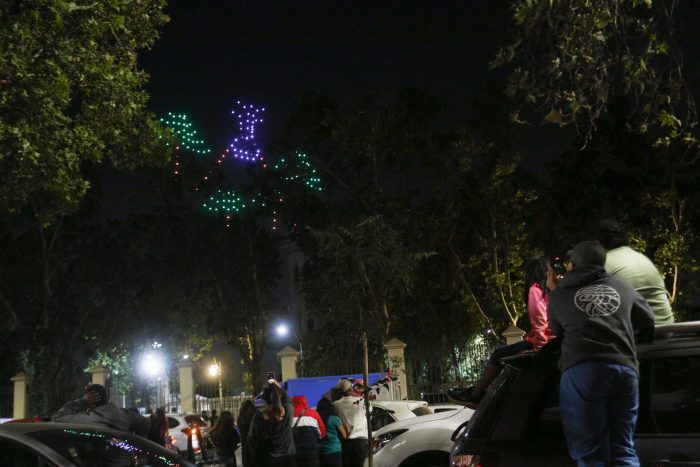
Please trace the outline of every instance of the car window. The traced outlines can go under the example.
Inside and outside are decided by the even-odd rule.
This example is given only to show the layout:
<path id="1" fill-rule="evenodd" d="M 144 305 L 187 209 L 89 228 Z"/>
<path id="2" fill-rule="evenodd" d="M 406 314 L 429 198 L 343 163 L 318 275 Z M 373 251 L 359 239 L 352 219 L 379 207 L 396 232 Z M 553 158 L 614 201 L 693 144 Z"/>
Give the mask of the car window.
<path id="1" fill-rule="evenodd" d="M 172 429 L 176 427 L 180 424 L 178 420 L 172 417 L 167 417 L 168 419 L 168 425 L 169 429 Z"/>
<path id="2" fill-rule="evenodd" d="M 168 467 L 189 465 L 178 456 L 167 450 L 136 436 L 127 435 L 121 436 L 113 436 L 103 432 L 86 429 L 54 429 L 43 431 L 27 433 L 27 435 L 45 444 L 62 456 L 74 463 L 79 467 L 134 467 L 138 466 L 161 467 Z"/>
<path id="3" fill-rule="evenodd" d="M 207 426 L 207 422 L 199 415 L 188 415 L 186 416 L 185 417 L 185 421 L 189 424 L 195 424 L 199 426 Z"/>
<path id="4" fill-rule="evenodd" d="M 659 433 L 700 433 L 700 355 L 662 357 L 653 359 L 652 368 L 650 410 L 653 421 Z"/>
<path id="5" fill-rule="evenodd" d="M 10 441 L 2 440 L 0 443 L 0 465 L 4 466 L 23 467 L 45 467 L 54 466 L 54 464 L 49 462 L 49 461 L 39 454 L 26 447 Z"/>
<path id="6" fill-rule="evenodd" d="M 391 415 L 391 411 L 375 406 L 372 411 L 371 416 L 371 420 L 372 430 L 376 431 L 388 424 L 396 421 L 396 419 Z"/>

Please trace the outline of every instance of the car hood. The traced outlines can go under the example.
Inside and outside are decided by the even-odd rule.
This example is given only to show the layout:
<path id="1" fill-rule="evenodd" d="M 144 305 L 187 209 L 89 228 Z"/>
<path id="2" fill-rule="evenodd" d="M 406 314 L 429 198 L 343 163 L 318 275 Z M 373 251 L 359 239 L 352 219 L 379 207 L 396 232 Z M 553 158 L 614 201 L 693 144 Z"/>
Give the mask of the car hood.
<path id="1" fill-rule="evenodd" d="M 449 424 L 453 419 L 456 424 L 469 420 L 474 412 L 474 410 L 466 407 L 460 410 L 451 410 L 438 413 L 419 416 L 401 420 L 387 425 L 383 427 L 374 434 L 378 436 L 388 432 L 432 421 L 437 421 L 442 420 Z"/>

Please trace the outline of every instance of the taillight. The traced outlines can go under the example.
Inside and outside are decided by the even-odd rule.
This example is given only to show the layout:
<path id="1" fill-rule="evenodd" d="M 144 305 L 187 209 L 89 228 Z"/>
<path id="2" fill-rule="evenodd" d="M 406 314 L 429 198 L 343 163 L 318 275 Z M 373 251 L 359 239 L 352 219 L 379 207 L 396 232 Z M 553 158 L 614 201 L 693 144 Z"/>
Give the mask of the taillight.
<path id="1" fill-rule="evenodd" d="M 452 459 L 451 467 L 497 467 L 499 463 L 499 455 L 492 453 L 483 453 L 481 454 L 463 454 L 455 455 Z"/>

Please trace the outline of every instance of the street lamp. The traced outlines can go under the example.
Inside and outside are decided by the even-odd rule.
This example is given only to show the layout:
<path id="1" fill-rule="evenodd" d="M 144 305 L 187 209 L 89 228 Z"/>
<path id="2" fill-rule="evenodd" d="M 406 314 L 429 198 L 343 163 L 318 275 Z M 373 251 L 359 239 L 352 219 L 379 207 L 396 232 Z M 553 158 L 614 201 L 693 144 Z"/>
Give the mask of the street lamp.
<path id="1" fill-rule="evenodd" d="M 224 408 L 223 403 L 222 376 L 222 369 L 221 362 L 216 360 L 214 357 L 213 364 L 209 365 L 208 371 L 211 377 L 218 377 L 219 400 L 220 402 L 220 412 L 223 412 Z"/>
<path id="2" fill-rule="evenodd" d="M 289 326 L 285 323 L 280 323 L 275 327 L 276 334 L 280 337 L 286 337 L 290 335 L 290 330 Z M 301 340 L 298 335 L 294 334 L 294 336 L 298 342 L 299 350 L 300 364 L 301 376 L 304 377 L 304 371 L 303 366 L 304 368 L 303 348 Z"/>

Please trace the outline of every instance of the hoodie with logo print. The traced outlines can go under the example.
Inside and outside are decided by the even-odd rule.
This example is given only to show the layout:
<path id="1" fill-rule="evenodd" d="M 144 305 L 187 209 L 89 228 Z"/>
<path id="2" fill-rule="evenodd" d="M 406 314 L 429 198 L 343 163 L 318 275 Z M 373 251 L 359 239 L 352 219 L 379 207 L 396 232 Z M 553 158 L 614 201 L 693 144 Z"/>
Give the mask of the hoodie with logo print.
<path id="1" fill-rule="evenodd" d="M 644 299 L 624 280 L 608 275 L 601 266 L 586 265 L 576 267 L 566 273 L 550 296 L 548 304 L 549 325 L 556 336 L 564 336 L 559 367 L 563 371 L 585 360 L 600 360 L 627 366 L 639 373 L 634 340 L 635 330 L 654 325 L 654 314 Z"/>

